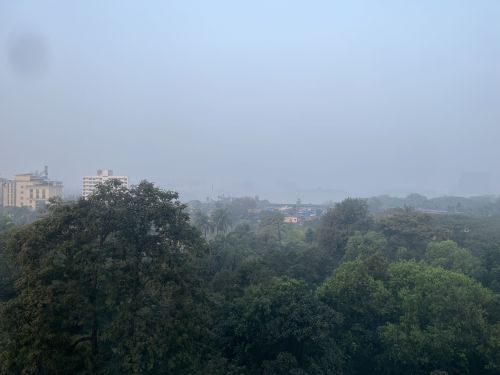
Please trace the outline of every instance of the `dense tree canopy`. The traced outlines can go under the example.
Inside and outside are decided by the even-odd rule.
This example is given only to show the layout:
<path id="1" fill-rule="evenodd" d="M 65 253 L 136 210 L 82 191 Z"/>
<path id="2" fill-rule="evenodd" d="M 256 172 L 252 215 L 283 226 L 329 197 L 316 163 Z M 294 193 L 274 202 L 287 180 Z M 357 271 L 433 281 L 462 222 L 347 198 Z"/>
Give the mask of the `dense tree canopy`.
<path id="1" fill-rule="evenodd" d="M 309 373 L 323 367 L 328 370 L 324 373 L 336 373 L 342 363 L 341 352 L 334 341 L 336 324 L 339 319 L 339 315 L 321 303 L 305 283 L 290 278 L 273 278 L 268 282 L 248 287 L 243 297 L 237 300 L 226 318 L 223 337 L 224 343 L 224 352 L 249 374 L 269 373 L 304 372 Z"/>
<path id="2" fill-rule="evenodd" d="M 391 293 L 391 306 L 395 315 L 392 321 L 380 327 L 380 335 L 385 348 L 382 363 L 388 373 L 396 374 L 405 373 L 426 374 L 438 370 L 445 371 L 450 374 L 464 374 L 495 373 L 499 370 L 498 363 L 488 357 L 492 345 L 498 348 L 496 334 L 488 323 L 488 310 L 493 298 L 492 293 L 465 275 L 425 266 L 412 262 L 393 263 L 389 268 L 388 286 Z"/>
<path id="3" fill-rule="evenodd" d="M 94 373 L 161 373 L 166 369 L 178 371 L 192 367 L 199 355 L 197 347 L 202 336 L 201 317 L 193 306 L 203 298 L 189 261 L 203 249 L 197 230 L 192 229 L 175 193 L 160 191 L 148 183 L 141 183 L 138 187 L 128 190 L 108 184 L 89 199 L 73 204 L 55 206 L 47 217 L 14 233 L 7 246 L 15 258 L 15 265 L 19 273 L 16 283 L 18 294 L 3 306 L 1 323 L 3 333 L 1 361 L 5 373 L 73 373 L 90 371 Z"/>
<path id="4" fill-rule="evenodd" d="M 340 203 L 337 203 L 334 208 L 329 210 L 324 216 L 322 220 L 321 225 L 318 231 L 318 242 L 323 248 L 327 249 L 337 258 L 342 257 L 347 242 L 351 234 L 358 230 L 365 230 L 369 229 L 371 222 L 368 212 L 368 205 L 365 200 L 348 198 Z"/>
<path id="5" fill-rule="evenodd" d="M 500 255 L 499 218 L 461 215 L 429 216 L 407 207 L 371 215 L 365 200 L 348 199 L 334 206 L 318 223 L 286 224 L 280 212 L 262 212 L 256 221 L 246 221 L 248 212 L 254 212 L 259 201 L 247 198 L 214 205 L 209 212 L 194 208 L 191 219 L 175 193 L 161 190 L 146 182 L 127 190 L 112 183 L 102 186 L 91 198 L 71 203 L 56 202 L 34 223 L 13 220 L 9 214 L 0 218 L 0 374 L 297 374 L 496 374 L 500 372 Z M 429 204 L 420 195 L 407 198 L 415 204 Z"/>

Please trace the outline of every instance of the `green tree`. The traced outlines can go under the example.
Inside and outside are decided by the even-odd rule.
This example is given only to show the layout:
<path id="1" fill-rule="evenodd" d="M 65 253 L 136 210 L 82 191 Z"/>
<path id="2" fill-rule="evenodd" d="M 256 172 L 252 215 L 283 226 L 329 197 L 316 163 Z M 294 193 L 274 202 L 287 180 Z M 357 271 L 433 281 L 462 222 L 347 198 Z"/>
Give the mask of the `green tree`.
<path id="1" fill-rule="evenodd" d="M 228 210 L 222 207 L 219 207 L 212 212 L 211 217 L 212 224 L 215 231 L 217 235 L 221 234 L 225 235 L 227 231 L 231 225 L 231 220 Z"/>
<path id="2" fill-rule="evenodd" d="M 0 217 L 0 233 L 9 229 L 13 228 L 15 224 L 14 223 L 10 217 L 4 216 L 2 217 Z"/>
<path id="3" fill-rule="evenodd" d="M 263 251 L 259 244 L 256 234 L 248 224 L 240 224 L 235 227 L 235 229 L 222 238 L 220 236 L 211 241 L 209 245 L 210 250 L 208 256 L 204 258 L 203 268 L 207 285 L 213 292 L 222 294 L 223 296 L 231 299 L 242 295 L 245 288 L 251 284 L 260 282 L 269 278 L 270 276 L 268 265 L 265 264 L 263 258 Z"/>
<path id="4" fill-rule="evenodd" d="M 304 241 L 308 244 L 312 244 L 315 240 L 316 235 L 314 230 L 311 228 L 307 228 L 304 234 Z"/>
<path id="5" fill-rule="evenodd" d="M 15 295 L 14 281 L 15 275 L 15 270 L 11 263 L 5 247 L 5 242 L 8 235 L 6 232 L 14 228 L 15 224 L 13 220 L 8 216 L 0 217 L 0 302 L 5 301 L 11 298 Z"/>
<path id="6" fill-rule="evenodd" d="M 189 219 L 175 193 L 161 191 L 149 183 L 145 182 L 127 190 L 112 183 L 103 186 L 87 200 L 81 200 L 74 204 L 61 204 L 54 206 L 48 216 L 16 232 L 8 243 L 9 252 L 15 256 L 15 265 L 20 270 L 16 280 L 17 296 L 2 306 L 0 321 L 2 336 L 0 359 L 1 372 L 10 374 L 123 373 L 137 374 L 175 372 L 192 372 L 198 363 L 205 334 L 201 321 L 203 314 L 199 305 L 203 298 L 193 265 L 203 245 L 195 229 L 189 225 Z"/>
<path id="7" fill-rule="evenodd" d="M 362 374 L 373 373 L 376 366 L 376 357 L 379 353 L 381 348 L 377 328 L 382 324 L 386 322 L 390 315 L 390 310 L 387 302 L 390 295 L 384 283 L 387 266 L 379 254 L 368 257 L 358 257 L 355 261 L 343 263 L 317 290 L 317 294 L 320 300 L 334 310 L 342 314 L 343 318 L 339 331 L 340 342 L 347 358 L 347 373 L 354 374 Z"/>
<path id="8" fill-rule="evenodd" d="M 279 246 L 282 246 L 283 234 L 283 227 L 284 215 L 279 212 L 271 212 L 263 215 L 261 219 L 261 225 L 264 230 L 269 229 L 276 234 L 276 238 Z"/>
<path id="9" fill-rule="evenodd" d="M 497 245 L 492 245 L 485 248 L 480 252 L 479 256 L 481 264 L 480 273 L 480 279 L 483 284 L 488 287 L 492 290 L 498 293 L 500 292 L 500 245 L 496 244 Z"/>
<path id="10" fill-rule="evenodd" d="M 5 234 L 0 234 L 0 302 L 9 300 L 15 296 L 15 291 L 14 282 L 16 273 L 15 269 L 11 263 L 7 252 L 5 247 L 5 243 L 7 235 Z"/>
<path id="11" fill-rule="evenodd" d="M 334 330 L 339 318 L 337 314 L 320 303 L 305 283 L 290 278 L 273 278 L 270 282 L 249 287 L 242 298 L 238 300 L 227 319 L 225 343 L 225 350 L 231 360 L 245 367 L 248 374 L 267 374 L 294 373 L 299 374 L 314 373 L 314 369 L 322 369 L 321 373 L 328 374 L 338 373 L 342 364 L 342 357 L 334 338 Z"/>
<path id="12" fill-rule="evenodd" d="M 487 349 L 491 343 L 491 336 L 487 310 L 493 299 L 492 293 L 465 275 L 451 272 L 438 268 L 434 268 L 413 262 L 398 262 L 390 265 L 388 286 L 392 296 L 392 306 L 395 311 L 395 321 L 380 327 L 380 333 L 385 349 L 381 364 L 386 374 L 410 373 L 415 374 L 427 374 L 437 370 L 446 371 L 450 374 L 477 374 L 496 373 L 498 364 L 493 362 L 488 358 Z"/>
<path id="13" fill-rule="evenodd" d="M 454 241 L 448 240 L 446 241 L 428 243 L 424 259 L 429 265 L 436 267 L 441 267 L 448 270 L 462 273 L 471 276 L 478 276 L 480 265 L 480 261 L 466 249 L 460 248 Z"/>
<path id="14" fill-rule="evenodd" d="M 17 226 L 29 224 L 33 222 L 41 216 L 44 211 L 43 209 L 35 211 L 28 207 L 4 207 L 0 206 L 0 229 L 3 225 L 6 230 L 14 225 Z M 7 228 L 5 226 L 7 224 Z"/>
<path id="15" fill-rule="evenodd" d="M 344 260 L 355 260 L 359 256 L 369 256 L 375 254 L 385 254 L 386 252 L 387 241 L 385 239 L 382 235 L 373 231 L 370 231 L 365 234 L 358 232 L 351 236 L 348 241 L 346 246 L 346 250 Z"/>
<path id="16" fill-rule="evenodd" d="M 371 224 L 371 220 L 368 214 L 368 206 L 365 200 L 359 199 L 348 198 L 343 201 L 336 204 L 334 208 L 328 211 L 321 220 L 321 224 L 317 232 L 318 242 L 323 248 L 327 249 L 339 260 L 343 255 L 348 238 L 357 230 L 368 230 Z"/>
<path id="17" fill-rule="evenodd" d="M 385 216 L 377 222 L 377 231 L 384 235 L 388 242 L 387 246 L 388 256 L 392 259 L 397 259 L 397 254 L 399 249 L 405 248 L 408 252 L 407 256 L 411 256 L 414 259 L 420 260 L 423 256 L 425 252 L 427 244 L 432 241 L 438 241 L 448 239 L 451 234 L 451 230 L 445 225 L 438 225 L 431 216 L 410 210 L 397 209 Z"/>
<path id="18" fill-rule="evenodd" d="M 205 213 L 199 209 L 198 209 L 194 211 L 192 219 L 193 223 L 203 234 L 206 240 L 211 228 L 211 224 L 210 217 Z"/>

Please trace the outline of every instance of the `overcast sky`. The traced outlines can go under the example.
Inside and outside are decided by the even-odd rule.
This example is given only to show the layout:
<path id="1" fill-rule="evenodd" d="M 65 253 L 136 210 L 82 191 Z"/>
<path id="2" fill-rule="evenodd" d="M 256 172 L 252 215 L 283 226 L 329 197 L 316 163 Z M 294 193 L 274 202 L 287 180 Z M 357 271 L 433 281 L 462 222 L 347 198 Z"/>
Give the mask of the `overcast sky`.
<path id="1" fill-rule="evenodd" d="M 179 1 L 44 1 L 0 0 L 0 177 L 49 167 L 50 177 L 64 181 L 67 192 L 78 191 L 82 175 L 94 174 L 97 168 L 111 168 L 118 174 L 129 175 L 133 183 L 147 178 L 166 188 L 177 189 L 184 200 L 215 195 L 255 195 L 275 201 L 321 202 L 346 196 L 366 196 L 387 193 L 401 196 L 415 191 L 427 195 L 500 193 L 500 4 L 499 0 L 349 1 L 324 0 Z"/>

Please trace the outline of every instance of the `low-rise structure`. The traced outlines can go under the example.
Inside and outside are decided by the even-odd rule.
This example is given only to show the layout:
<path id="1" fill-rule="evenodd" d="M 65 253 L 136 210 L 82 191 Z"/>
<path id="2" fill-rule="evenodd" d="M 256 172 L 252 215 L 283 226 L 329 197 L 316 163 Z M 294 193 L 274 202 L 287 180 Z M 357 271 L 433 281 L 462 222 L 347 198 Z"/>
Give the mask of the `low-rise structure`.
<path id="1" fill-rule="evenodd" d="M 284 220 L 284 223 L 298 224 L 299 220 L 300 219 L 296 216 L 285 216 L 283 222 Z"/>
<path id="2" fill-rule="evenodd" d="M 128 188 L 128 176 L 114 176 L 112 170 L 106 169 L 101 169 L 97 171 L 97 175 L 93 176 L 82 176 L 82 197 L 87 198 L 93 193 L 98 185 L 110 180 L 116 180 L 122 183 L 126 187 Z"/>

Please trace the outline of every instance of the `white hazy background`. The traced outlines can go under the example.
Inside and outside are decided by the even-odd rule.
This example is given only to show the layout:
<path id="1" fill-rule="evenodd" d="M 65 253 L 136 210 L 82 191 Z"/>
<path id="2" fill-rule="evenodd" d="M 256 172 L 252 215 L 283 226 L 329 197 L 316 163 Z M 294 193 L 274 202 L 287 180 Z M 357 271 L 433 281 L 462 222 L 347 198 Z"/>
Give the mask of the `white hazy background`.
<path id="1" fill-rule="evenodd" d="M 384 194 L 403 195 L 416 192 L 431 196 L 450 194 L 472 195 L 500 193 L 500 2 L 496 0 L 350 1 L 295 1 L 291 0 L 213 1 L 46 1 L 0 0 L 0 178 L 49 166 L 50 177 L 63 181 L 67 192 L 78 192 L 82 175 L 94 174 L 97 168 L 112 168 L 116 174 L 128 174 L 134 183 L 147 178 L 166 188 L 177 189 L 185 200 L 218 195 L 256 195 L 275 201 L 321 202 L 344 197 Z"/>

